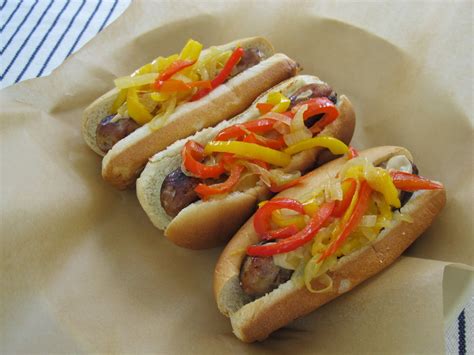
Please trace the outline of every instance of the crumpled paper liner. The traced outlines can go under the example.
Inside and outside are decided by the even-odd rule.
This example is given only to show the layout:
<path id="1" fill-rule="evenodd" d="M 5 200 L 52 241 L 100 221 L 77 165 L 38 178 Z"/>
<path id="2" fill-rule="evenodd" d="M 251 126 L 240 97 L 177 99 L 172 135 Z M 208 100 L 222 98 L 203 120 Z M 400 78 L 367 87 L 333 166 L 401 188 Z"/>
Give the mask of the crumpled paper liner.
<path id="1" fill-rule="evenodd" d="M 473 261 L 472 238 L 472 98 L 471 94 L 472 53 L 469 4 L 373 4 L 286 2 L 155 2 L 135 1 L 123 16 L 68 60 L 49 77 L 27 81 L 1 91 L 1 243 L 2 352 L 97 352 L 212 353 L 234 352 L 257 353 L 275 352 L 316 353 L 444 353 L 443 319 L 452 319 L 472 291 L 472 267 Z M 446 208 L 427 232 L 393 266 L 310 315 L 296 321 L 271 336 L 265 343 L 245 345 L 232 336 L 230 322 L 217 311 L 212 294 L 212 274 L 220 249 L 197 252 L 181 249 L 168 242 L 149 222 L 132 191 L 119 192 L 106 184 L 100 177 L 100 159 L 83 143 L 80 131 L 82 109 L 111 87 L 113 78 L 128 73 L 157 55 L 176 52 L 190 36 L 210 46 L 250 35 L 266 35 L 278 50 L 298 59 L 306 73 L 318 75 L 352 100 L 358 116 L 354 145 L 360 149 L 377 145 L 403 145 L 411 150 L 422 175 L 444 182 L 449 196 Z"/>

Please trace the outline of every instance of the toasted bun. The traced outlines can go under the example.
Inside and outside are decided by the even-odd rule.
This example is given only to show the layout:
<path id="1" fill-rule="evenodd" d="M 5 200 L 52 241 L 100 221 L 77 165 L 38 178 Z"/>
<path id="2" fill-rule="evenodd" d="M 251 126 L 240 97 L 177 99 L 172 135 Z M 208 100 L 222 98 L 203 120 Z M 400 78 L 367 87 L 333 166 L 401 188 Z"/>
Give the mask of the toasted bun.
<path id="1" fill-rule="evenodd" d="M 302 86 L 312 83 L 323 83 L 319 78 L 307 75 L 301 75 L 290 79 L 276 86 L 260 96 L 246 111 L 230 120 L 222 122 L 215 127 L 206 129 L 188 138 L 179 141 L 154 156 L 147 165 L 137 182 L 137 193 L 140 203 L 155 226 L 166 231 L 164 235 L 174 243 L 180 246 L 193 249 L 201 249 L 214 247 L 227 241 L 252 214 L 258 201 L 269 198 L 270 194 L 266 186 L 259 184 L 253 188 L 240 192 L 234 192 L 221 199 L 206 201 L 198 201 L 184 208 L 174 219 L 167 215 L 161 205 L 160 194 L 162 184 L 166 176 L 172 171 L 180 167 L 182 162 L 180 153 L 186 142 L 191 139 L 203 144 L 208 142 L 224 128 L 231 125 L 248 121 L 261 116 L 256 108 L 256 103 L 266 101 L 267 94 L 271 91 L 280 91 L 288 97 Z M 343 94 L 338 101 L 340 116 L 322 131 L 321 135 L 332 136 L 349 143 L 354 131 L 355 123 L 355 115 L 350 101 Z M 300 170 L 304 171 L 312 168 L 321 149 L 317 148 L 294 155 L 287 170 Z"/>
<path id="2" fill-rule="evenodd" d="M 365 280 L 381 271 L 395 261 L 408 246 L 422 233 L 428 228 L 445 204 L 446 196 L 445 189 L 416 192 L 401 210 L 402 213 L 411 216 L 414 222 L 393 221 L 390 227 L 384 229 L 373 243 L 339 259 L 336 265 L 332 267 L 328 273 L 333 281 L 332 291 L 317 294 L 309 292 L 304 284 L 298 284 L 291 280 L 281 285 L 275 290 L 252 302 L 241 290 L 239 278 L 240 269 L 248 246 L 256 243 L 260 240 L 253 229 L 253 217 L 242 227 L 225 248 L 217 263 L 214 276 L 214 292 L 219 310 L 224 314 L 230 317 L 233 330 L 237 337 L 246 343 L 267 338 L 269 334 L 297 318 L 305 315 L 353 288 Z M 312 191 L 330 176 L 335 176 L 345 162 L 345 158 L 339 158 L 306 175 L 302 183 L 295 187 L 282 192 L 277 196 L 301 199 L 308 198 Z M 360 153 L 376 165 L 396 155 L 404 155 L 412 161 L 412 156 L 406 149 L 398 147 L 377 147 Z M 312 286 L 321 287 L 315 279 Z"/>

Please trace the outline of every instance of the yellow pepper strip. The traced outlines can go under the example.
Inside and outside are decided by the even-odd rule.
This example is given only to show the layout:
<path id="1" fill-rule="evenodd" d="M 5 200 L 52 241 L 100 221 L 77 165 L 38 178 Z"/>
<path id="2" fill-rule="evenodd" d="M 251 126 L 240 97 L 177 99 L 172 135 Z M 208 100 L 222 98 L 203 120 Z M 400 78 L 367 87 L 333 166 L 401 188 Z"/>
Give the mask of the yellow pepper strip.
<path id="1" fill-rule="evenodd" d="M 355 166 L 353 166 L 348 169 L 347 170 L 344 175 L 344 178 L 347 179 L 352 178 L 356 180 L 360 180 L 361 178 L 365 178 L 364 170 L 363 166 L 359 165 Z"/>
<path id="2" fill-rule="evenodd" d="M 161 57 L 161 56 L 157 58 L 151 63 L 152 67 L 152 72 L 159 73 L 163 72 L 164 70 L 170 66 L 172 62 L 173 62 L 179 58 L 179 54 L 175 54 L 168 57 Z"/>
<path id="3" fill-rule="evenodd" d="M 232 54 L 232 51 L 228 50 L 226 51 L 224 51 L 219 54 L 218 54 L 216 62 L 216 67 L 219 69 L 223 68 L 225 64 L 229 59 Z"/>
<path id="4" fill-rule="evenodd" d="M 258 208 L 260 208 L 264 206 L 268 201 L 269 200 L 265 200 L 258 203 Z"/>
<path id="5" fill-rule="evenodd" d="M 110 110 L 110 114 L 116 114 L 118 110 L 123 104 L 126 101 L 127 97 L 127 89 L 122 89 L 117 96 L 117 97 L 114 101 Z"/>
<path id="6" fill-rule="evenodd" d="M 307 224 L 303 215 L 298 215 L 286 216 L 282 215 L 280 211 L 277 210 L 272 213 L 272 220 L 276 225 L 280 227 L 284 227 L 292 225 L 297 225 L 295 226 L 299 229 L 303 229 L 306 225 Z"/>
<path id="7" fill-rule="evenodd" d="M 165 101 L 170 98 L 170 94 L 165 93 L 153 92 L 150 95 L 151 99 L 157 102 L 161 102 Z"/>
<path id="8" fill-rule="evenodd" d="M 114 80 L 114 83 L 116 87 L 120 89 L 124 89 L 132 87 L 136 87 L 144 85 L 153 83 L 156 79 L 158 74 L 154 73 L 147 73 L 149 74 L 144 74 L 133 76 L 128 76 L 120 77 Z"/>
<path id="9" fill-rule="evenodd" d="M 135 88 L 128 89 L 127 100 L 128 112 L 131 118 L 139 124 L 143 125 L 151 120 L 154 117 L 146 110 L 145 106 L 140 103 L 137 92 Z"/>
<path id="10" fill-rule="evenodd" d="M 311 149 L 315 147 L 323 147 L 327 148 L 334 154 L 344 154 L 348 152 L 348 148 L 346 144 L 339 140 L 335 138 L 331 137 L 316 137 L 307 139 L 292 145 L 285 149 L 283 152 L 292 155 L 298 153 L 305 150 Z"/>
<path id="11" fill-rule="evenodd" d="M 274 105 L 274 106 L 272 110 L 274 112 L 282 113 L 287 111 L 288 109 L 290 104 L 290 100 L 285 96 L 279 92 L 270 92 L 267 97 L 267 103 Z"/>
<path id="12" fill-rule="evenodd" d="M 290 155 L 273 149 L 261 146 L 257 144 L 235 141 L 210 141 L 206 146 L 204 150 L 205 154 L 210 154 L 214 152 L 219 152 L 232 153 L 245 158 L 261 160 L 274 165 L 283 167 L 289 164 L 291 159 Z"/>
<path id="13" fill-rule="evenodd" d="M 312 199 L 307 202 L 303 204 L 303 208 L 306 214 L 310 215 L 308 216 L 313 216 L 315 212 L 319 209 L 319 204 L 314 200 L 316 199 Z"/>
<path id="14" fill-rule="evenodd" d="M 153 69 L 153 67 L 151 63 L 147 63 L 149 64 L 146 64 L 140 68 L 133 74 L 132 74 L 133 76 L 138 75 L 140 75 L 152 73 Z"/>
<path id="15" fill-rule="evenodd" d="M 377 218 L 376 225 L 378 227 L 386 227 L 391 220 L 393 219 L 392 212 L 390 207 L 385 200 L 386 199 L 378 198 L 378 195 L 374 200 L 377 207 L 379 211 Z"/>
<path id="16" fill-rule="evenodd" d="M 339 226 L 342 226 L 349 219 L 353 212 L 357 203 L 360 191 L 361 184 L 361 180 L 356 180 L 356 189 L 353 196 L 350 204 L 343 216 L 343 217 Z"/>
<path id="17" fill-rule="evenodd" d="M 203 45 L 195 40 L 189 39 L 188 41 L 182 50 L 179 56 L 179 59 L 184 60 L 193 60 L 197 61 L 199 58 Z"/>
<path id="18" fill-rule="evenodd" d="M 398 195 L 398 191 L 394 184 L 390 175 L 386 169 L 380 168 L 371 169 L 370 173 L 366 174 L 366 179 L 370 187 L 374 190 L 379 192 L 383 195 L 386 202 L 390 205 L 396 208 L 400 208 L 401 204 Z"/>

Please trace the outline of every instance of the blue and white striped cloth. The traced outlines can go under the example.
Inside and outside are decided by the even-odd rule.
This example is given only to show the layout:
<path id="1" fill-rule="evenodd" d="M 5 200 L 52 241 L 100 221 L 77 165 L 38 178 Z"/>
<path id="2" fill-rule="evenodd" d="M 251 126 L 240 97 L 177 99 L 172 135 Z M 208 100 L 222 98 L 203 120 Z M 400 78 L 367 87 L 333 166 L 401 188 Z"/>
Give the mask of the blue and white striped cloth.
<path id="1" fill-rule="evenodd" d="M 131 0 L 0 0 L 0 42 L 1 70 L 0 79 L 2 88 L 26 79 L 47 75 L 71 54 L 80 48 L 88 41 L 121 14 L 128 6 Z"/>
<path id="2" fill-rule="evenodd" d="M 474 296 L 468 303 L 465 308 L 458 317 L 445 331 L 446 349 L 446 354 L 458 354 L 462 355 L 467 354 L 474 354 L 473 336 L 474 332 Z"/>
<path id="3" fill-rule="evenodd" d="M 0 87 L 2 88 L 27 79 L 46 75 L 63 62 L 68 56 L 81 47 L 105 27 L 117 18 L 128 6 L 131 0 L 0 0 L 0 72 Z M 446 353 L 451 354 L 474 354 L 472 339 L 474 318 L 474 299 L 470 302 L 457 319 L 446 331 Z"/>

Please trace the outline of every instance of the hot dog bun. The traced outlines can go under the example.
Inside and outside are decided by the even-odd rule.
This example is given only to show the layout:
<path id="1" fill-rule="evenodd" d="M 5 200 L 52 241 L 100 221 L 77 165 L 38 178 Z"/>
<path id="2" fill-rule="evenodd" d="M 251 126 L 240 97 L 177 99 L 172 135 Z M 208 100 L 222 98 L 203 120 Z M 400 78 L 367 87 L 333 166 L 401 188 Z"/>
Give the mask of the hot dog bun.
<path id="1" fill-rule="evenodd" d="M 253 217 L 248 221 L 231 240 L 222 253 L 217 263 L 214 276 L 214 292 L 219 311 L 230 318 L 233 330 L 237 337 L 246 343 L 266 339 L 269 334 L 297 318 L 307 314 L 342 294 L 348 291 L 393 263 L 416 238 L 428 228 L 445 204 L 446 194 L 444 189 L 427 191 L 419 191 L 402 207 L 401 212 L 413 217 L 413 223 L 402 221 L 393 221 L 391 226 L 383 230 L 373 243 L 339 259 L 336 265 L 331 268 L 328 274 L 333 280 L 333 289 L 323 293 L 310 293 L 304 285 L 297 285 L 291 279 L 264 296 L 251 302 L 242 291 L 239 282 L 239 275 L 242 262 L 246 254 L 246 247 L 256 243 L 260 240 L 253 228 Z M 346 161 L 346 158 L 339 158 L 307 174 L 300 185 L 284 191 L 277 196 L 298 199 L 305 199 L 311 191 L 322 184 L 330 176 L 335 176 Z M 411 153 L 402 147 L 386 146 L 365 150 L 360 154 L 376 165 L 396 155 L 404 155 L 412 162 Z M 314 280 L 312 285 L 317 288 L 318 282 Z"/>
<path id="2" fill-rule="evenodd" d="M 168 119 L 166 125 L 157 130 L 152 130 L 147 123 L 117 143 L 105 156 L 102 163 L 102 177 L 120 190 L 133 184 L 149 158 L 154 154 L 164 149 L 169 145 L 179 139 L 189 136 L 202 129 L 214 125 L 223 120 L 229 118 L 242 111 L 261 93 L 276 84 L 296 74 L 298 70 L 298 64 L 284 54 L 275 54 L 272 46 L 266 39 L 259 37 L 238 40 L 216 48 L 227 50 L 240 46 L 244 48 L 257 48 L 264 54 L 265 60 L 237 75 L 218 87 L 205 97 L 194 102 L 188 102 L 180 105 Z M 92 103 L 85 111 L 83 117 L 83 136 L 88 145 L 98 154 L 105 155 L 96 145 L 96 130 L 99 123 L 108 113 L 118 93 L 118 89 L 113 89 Z M 205 56 L 208 50 L 204 50 L 200 56 Z"/>
<path id="3" fill-rule="evenodd" d="M 276 86 L 260 96 L 246 111 L 230 120 L 222 122 L 215 127 L 206 129 L 189 138 L 178 141 L 165 150 L 152 157 L 137 182 L 137 195 L 142 206 L 154 225 L 160 229 L 165 230 L 165 236 L 179 246 L 194 249 L 210 248 L 225 243 L 252 214 L 258 201 L 268 198 L 270 194 L 266 186 L 259 184 L 252 188 L 241 192 L 234 192 L 221 199 L 217 199 L 206 201 L 199 200 L 185 208 L 174 218 L 167 215 L 161 204 L 160 197 L 161 186 L 166 176 L 172 171 L 180 167 L 182 162 L 180 153 L 186 142 L 191 139 L 203 144 L 211 140 L 224 128 L 234 124 L 241 123 L 258 118 L 260 114 L 256 107 L 256 102 L 265 102 L 269 91 L 280 91 L 288 97 L 304 85 L 322 82 L 318 77 L 306 75 L 299 75 Z M 351 104 L 345 95 L 340 95 L 337 105 L 341 115 L 333 122 L 324 128 L 320 135 L 332 136 L 348 143 L 352 137 L 355 125 L 355 114 Z M 305 171 L 313 167 L 318 155 L 323 149 L 315 148 L 293 156 L 292 161 L 286 169 L 301 170 Z"/>

